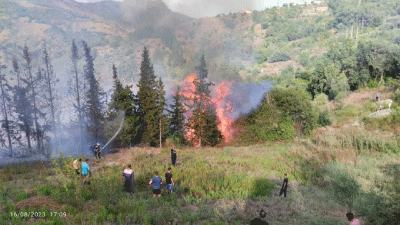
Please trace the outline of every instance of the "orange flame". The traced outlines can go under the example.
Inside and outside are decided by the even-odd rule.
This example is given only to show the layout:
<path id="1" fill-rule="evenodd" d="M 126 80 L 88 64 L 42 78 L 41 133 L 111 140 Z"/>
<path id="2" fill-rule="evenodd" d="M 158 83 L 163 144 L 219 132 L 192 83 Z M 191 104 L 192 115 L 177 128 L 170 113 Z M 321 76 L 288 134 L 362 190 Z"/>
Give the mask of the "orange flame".
<path id="1" fill-rule="evenodd" d="M 232 114 L 233 110 L 231 103 L 227 98 L 230 94 L 230 89 L 234 82 L 222 82 L 215 86 L 211 86 L 213 95 L 214 96 L 210 101 L 216 106 L 216 114 L 218 119 L 218 123 L 217 128 L 222 134 L 224 138 L 225 142 L 229 142 L 232 138 L 233 132 L 232 128 L 233 122 L 231 112 Z M 196 78 L 195 73 L 186 77 L 184 81 L 181 85 L 181 89 L 180 94 L 186 98 L 185 104 L 186 110 L 185 117 L 186 123 L 192 115 L 192 111 L 187 107 L 193 103 L 194 94 L 195 90 L 195 86 L 193 82 Z M 196 141 L 192 141 L 194 140 L 194 130 L 189 129 L 186 133 L 186 139 L 192 142 L 194 146 L 198 146 L 200 144 Z"/>
<path id="2" fill-rule="evenodd" d="M 195 91 L 195 86 L 193 82 L 196 78 L 196 74 L 192 74 L 188 76 L 187 76 L 181 86 L 181 89 L 180 94 L 186 98 L 186 100 L 184 100 L 185 109 L 186 109 L 185 117 L 186 123 L 192 115 L 192 111 L 189 109 L 189 105 L 193 104 L 193 100 Z M 193 146 L 197 146 L 200 144 L 198 143 L 194 143 L 194 130 L 192 129 L 188 129 L 186 133 L 186 137 L 185 138 L 190 141 L 192 141 Z"/>
<path id="3" fill-rule="evenodd" d="M 225 142 L 229 142 L 232 138 L 233 132 L 232 128 L 233 120 L 228 117 L 232 117 L 231 114 L 233 110 L 231 104 L 231 103 L 227 98 L 231 92 L 230 93 L 230 89 L 233 84 L 233 82 L 225 83 L 227 82 L 222 82 L 216 86 L 215 94 L 215 98 L 212 99 L 212 102 L 215 104 L 216 108 L 216 113 L 218 120 L 218 130 L 220 131 L 224 138 Z"/>

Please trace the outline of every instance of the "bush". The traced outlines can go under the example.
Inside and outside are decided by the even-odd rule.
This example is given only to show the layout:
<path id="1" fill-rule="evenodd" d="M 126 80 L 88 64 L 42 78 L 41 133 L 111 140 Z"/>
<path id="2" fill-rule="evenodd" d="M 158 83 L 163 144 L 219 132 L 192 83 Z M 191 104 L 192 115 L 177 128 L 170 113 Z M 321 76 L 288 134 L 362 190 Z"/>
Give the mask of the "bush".
<path id="1" fill-rule="evenodd" d="M 277 137 L 277 139 L 281 140 L 286 141 L 292 140 L 296 135 L 295 129 L 294 128 L 293 121 L 291 117 L 286 117 L 282 122 L 278 124 Z"/>
<path id="2" fill-rule="evenodd" d="M 290 55 L 288 53 L 284 52 L 275 52 L 268 60 L 269 63 L 271 63 L 283 61 L 287 61 L 291 59 Z"/>
<path id="3" fill-rule="evenodd" d="M 324 107 L 325 107 L 328 102 L 329 102 L 328 97 L 326 94 L 322 93 L 321 93 L 317 95 L 316 95 L 313 102 L 314 102 L 314 106 L 316 106 L 316 108 L 320 110 Z"/>
<path id="4" fill-rule="evenodd" d="M 318 117 L 318 124 L 321 126 L 326 126 L 331 125 L 331 117 L 329 111 L 325 110 L 321 112 Z"/>
<path id="5" fill-rule="evenodd" d="M 368 81 L 367 86 L 368 88 L 373 89 L 377 88 L 378 87 L 378 83 L 376 79 L 372 79 Z"/>

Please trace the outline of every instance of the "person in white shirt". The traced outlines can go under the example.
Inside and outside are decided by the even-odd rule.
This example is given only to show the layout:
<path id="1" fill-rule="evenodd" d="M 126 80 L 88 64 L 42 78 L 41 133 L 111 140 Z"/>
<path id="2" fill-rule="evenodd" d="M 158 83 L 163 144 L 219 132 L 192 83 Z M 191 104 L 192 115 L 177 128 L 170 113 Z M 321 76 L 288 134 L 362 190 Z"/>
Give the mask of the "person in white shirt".
<path id="1" fill-rule="evenodd" d="M 81 158 L 77 159 L 75 159 L 73 163 L 73 166 L 77 175 L 80 175 L 80 173 L 78 165 L 79 165 L 78 162 L 79 160 L 79 164 L 81 162 Z"/>

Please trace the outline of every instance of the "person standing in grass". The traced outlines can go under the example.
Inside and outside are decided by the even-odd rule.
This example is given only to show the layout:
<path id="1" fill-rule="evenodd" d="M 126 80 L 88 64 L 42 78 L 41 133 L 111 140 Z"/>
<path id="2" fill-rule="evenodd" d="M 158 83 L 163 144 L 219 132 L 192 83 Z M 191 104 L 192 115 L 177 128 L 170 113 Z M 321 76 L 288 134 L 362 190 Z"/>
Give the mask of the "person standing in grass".
<path id="1" fill-rule="evenodd" d="M 122 175 L 124 178 L 124 191 L 128 193 L 133 193 L 133 187 L 134 173 L 132 169 L 131 168 L 131 164 L 129 164 L 128 163 L 127 168 L 124 169 Z"/>
<path id="2" fill-rule="evenodd" d="M 84 161 L 86 162 L 82 162 L 82 175 L 84 182 L 83 180 L 83 184 L 90 184 L 90 182 L 88 178 L 89 174 L 89 172 L 90 168 L 88 164 L 89 160 L 88 158 Z"/>
<path id="3" fill-rule="evenodd" d="M 171 166 L 170 168 L 169 166 L 168 171 L 165 175 L 166 185 L 166 192 L 167 194 L 170 190 L 171 195 L 173 192 L 173 188 L 174 182 L 172 177 L 173 177 L 172 173 L 171 172 Z"/>
<path id="4" fill-rule="evenodd" d="M 354 218 L 354 216 L 352 212 L 348 212 L 346 215 L 347 218 L 350 222 L 351 220 L 350 225 L 361 225 L 360 221 L 359 220 Z"/>
<path id="5" fill-rule="evenodd" d="M 175 167 L 177 157 L 175 147 L 174 145 L 171 150 L 171 157 L 172 165 Z"/>
<path id="6" fill-rule="evenodd" d="M 261 210 L 259 216 L 259 217 L 253 219 L 250 223 L 250 225 L 266 225 L 264 224 L 268 225 L 268 224 L 265 220 L 266 214 L 264 210 Z"/>
<path id="7" fill-rule="evenodd" d="M 287 190 L 288 184 L 288 180 L 286 172 L 284 175 L 284 179 L 283 183 L 279 196 L 283 195 L 282 194 L 283 192 L 285 199 L 286 197 Z"/>
<path id="8" fill-rule="evenodd" d="M 80 173 L 78 165 L 78 161 L 81 162 L 82 161 L 80 157 L 79 159 L 75 159 L 73 163 L 74 169 L 77 175 L 80 175 Z"/>
<path id="9" fill-rule="evenodd" d="M 154 177 L 150 180 L 149 185 L 153 184 L 153 194 L 154 194 L 153 198 L 157 197 L 156 196 L 160 197 L 161 195 L 161 189 L 162 179 L 158 176 L 158 172 L 156 171 L 155 170 Z"/>

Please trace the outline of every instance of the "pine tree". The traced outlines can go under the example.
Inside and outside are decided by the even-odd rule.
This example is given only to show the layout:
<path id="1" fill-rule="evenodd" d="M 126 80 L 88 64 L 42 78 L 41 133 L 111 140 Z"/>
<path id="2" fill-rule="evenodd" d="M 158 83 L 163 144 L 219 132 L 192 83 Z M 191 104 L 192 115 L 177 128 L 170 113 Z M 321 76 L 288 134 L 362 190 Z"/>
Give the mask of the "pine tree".
<path id="1" fill-rule="evenodd" d="M 141 65 L 140 72 L 140 79 L 138 85 L 137 85 L 139 89 L 138 94 L 138 102 L 140 130 L 142 134 L 141 141 L 144 144 L 148 144 L 155 145 L 157 142 L 159 132 L 159 128 L 158 109 L 156 104 L 157 92 L 157 83 L 156 83 L 153 66 L 150 61 L 149 54 L 147 48 L 144 48 Z"/>
<path id="2" fill-rule="evenodd" d="M 73 106 L 78 115 L 78 119 L 76 122 L 76 124 L 78 128 L 78 135 L 80 139 L 80 145 L 84 144 L 83 143 L 83 134 L 84 136 L 83 128 L 84 120 L 83 122 L 84 105 L 83 103 L 84 89 L 83 87 L 84 79 L 78 70 L 78 62 L 80 58 L 79 56 L 78 49 L 75 43 L 75 40 L 72 41 L 71 50 L 71 63 L 72 61 L 71 70 L 71 74 L 69 78 L 69 94 L 73 95 L 74 101 Z"/>
<path id="3" fill-rule="evenodd" d="M 56 99 L 55 85 L 60 80 L 56 79 L 55 75 L 53 71 L 53 66 L 52 66 L 50 57 L 47 50 L 46 45 L 44 48 L 43 55 L 43 59 L 45 67 L 45 71 L 44 78 L 45 82 L 44 89 L 46 93 L 44 96 L 44 98 L 47 102 L 49 109 L 51 117 L 51 129 L 53 132 L 55 137 L 57 137 L 57 133 L 55 130 L 56 125 L 55 116 L 57 104 Z"/>
<path id="4" fill-rule="evenodd" d="M 165 135 L 168 131 L 168 127 L 167 118 L 168 118 L 164 113 L 165 108 L 167 104 L 166 103 L 164 86 L 160 76 L 158 83 L 157 81 L 157 96 L 156 103 L 158 111 L 159 128 L 159 145 L 160 149 L 162 147 L 162 143 L 163 135 L 165 136 Z"/>
<path id="5" fill-rule="evenodd" d="M 28 143 L 28 148 L 31 149 L 31 141 L 33 122 L 31 114 L 32 110 L 33 111 L 32 107 L 31 102 L 28 97 L 28 89 L 25 87 L 20 86 L 22 87 L 15 86 L 14 89 L 14 96 L 15 112 L 17 113 L 19 122 L 18 123 L 19 126 L 21 130 L 25 132 L 26 139 Z"/>
<path id="6" fill-rule="evenodd" d="M 30 96 L 29 97 L 33 104 L 32 110 L 33 116 L 33 120 L 35 128 L 35 135 L 37 143 L 37 148 L 39 153 L 42 154 L 44 153 L 44 149 L 42 147 L 42 132 L 38 121 L 39 119 L 39 115 L 42 114 L 39 110 L 37 106 L 38 96 L 36 89 L 41 80 L 41 70 L 39 67 L 38 71 L 37 76 L 34 76 L 32 70 L 32 57 L 27 46 L 25 44 L 23 51 L 23 57 L 25 61 L 25 63 L 26 79 L 22 79 L 27 85 L 28 91 L 30 92 Z"/>
<path id="7" fill-rule="evenodd" d="M 178 138 L 181 142 L 184 140 L 185 128 L 185 117 L 184 115 L 186 111 L 185 107 L 182 101 L 184 97 L 180 94 L 180 89 L 179 86 L 176 93 L 173 97 L 173 104 L 169 106 L 173 109 L 170 111 L 172 115 L 171 116 L 171 122 L 170 124 L 171 132 L 173 136 Z"/>
<path id="8" fill-rule="evenodd" d="M 12 61 L 13 67 L 13 75 L 15 75 L 17 80 L 17 85 L 13 87 L 14 93 L 13 99 L 14 101 L 14 107 L 15 107 L 14 111 L 17 115 L 17 124 L 22 131 L 25 132 L 26 139 L 28 143 L 28 148 L 31 149 L 31 135 L 32 119 L 30 114 L 31 110 L 31 104 L 27 96 L 28 91 L 27 88 L 22 86 L 21 71 L 17 59 L 14 57 Z M 16 140 L 20 140 L 19 136 Z"/>
<path id="9" fill-rule="evenodd" d="M 132 143 L 137 143 L 141 141 L 136 139 L 138 139 L 138 118 L 136 110 L 137 100 L 136 102 L 135 96 L 131 90 L 132 86 L 128 86 L 122 87 L 122 85 L 118 78 L 117 71 L 115 65 L 113 65 L 114 91 L 111 98 L 111 102 L 109 108 L 108 119 L 115 119 L 117 110 L 124 110 L 125 121 L 122 130 L 121 135 L 117 136 L 114 142 L 116 146 L 121 147 L 129 146 Z"/>
<path id="10" fill-rule="evenodd" d="M 85 60 L 86 64 L 84 66 L 84 73 L 85 81 L 88 86 L 88 88 L 85 94 L 86 98 L 85 107 L 87 122 L 86 127 L 90 138 L 94 140 L 99 140 L 103 138 L 104 119 L 103 106 L 101 101 L 101 97 L 102 93 L 98 82 L 95 77 L 94 72 L 95 74 L 94 63 L 94 58 L 91 56 L 90 49 L 85 41 L 82 41 L 84 49 Z"/>
<path id="11" fill-rule="evenodd" d="M 9 114 L 10 114 L 8 105 L 11 101 L 9 94 L 11 87 L 9 86 L 4 74 L 2 74 L 1 70 L 6 68 L 6 66 L 4 65 L 0 65 L 0 85 L 2 102 L 3 114 L 4 118 L 2 127 L 6 129 L 9 146 L 11 155 L 12 155 L 12 151 L 11 132 L 9 118 Z"/>
<path id="12" fill-rule="evenodd" d="M 203 55 L 200 61 L 200 65 L 197 67 L 198 73 L 198 79 L 195 79 L 193 82 L 195 86 L 195 90 L 193 102 L 193 113 L 187 124 L 188 128 L 194 131 L 194 136 L 192 142 L 196 140 L 199 144 L 199 148 L 203 145 L 209 145 L 214 146 L 222 140 L 222 136 L 219 130 L 218 132 L 215 111 L 211 103 L 210 92 L 209 87 L 215 84 L 205 81 L 208 75 L 207 66 Z"/>

